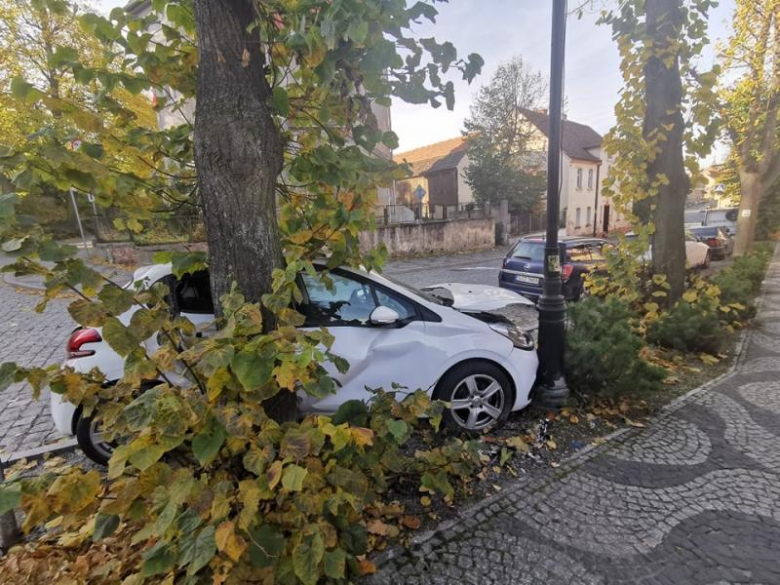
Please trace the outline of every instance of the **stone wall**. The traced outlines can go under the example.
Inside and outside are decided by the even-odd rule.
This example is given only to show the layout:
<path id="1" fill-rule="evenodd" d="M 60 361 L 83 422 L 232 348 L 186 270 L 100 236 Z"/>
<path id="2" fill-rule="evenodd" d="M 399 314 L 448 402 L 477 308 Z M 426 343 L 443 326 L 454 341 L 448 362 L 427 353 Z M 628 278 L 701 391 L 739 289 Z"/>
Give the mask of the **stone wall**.
<path id="1" fill-rule="evenodd" d="M 401 224 L 378 227 L 374 232 L 361 232 L 360 243 L 362 249 L 369 250 L 384 242 L 391 256 L 415 256 L 431 254 L 489 249 L 495 246 L 495 220 L 492 218 L 478 219 L 431 220 L 416 223 Z"/>
<path id="2" fill-rule="evenodd" d="M 362 232 L 359 237 L 361 249 L 369 250 L 384 242 L 391 256 L 414 256 L 489 249 L 496 245 L 496 235 L 495 218 L 489 217 L 476 219 L 427 220 L 422 222 L 400 224 L 378 227 L 374 232 Z M 116 264 L 132 266 L 141 266 L 155 263 L 152 258 L 157 251 L 177 250 L 206 251 L 208 246 L 203 243 L 173 244 L 147 245 L 137 245 L 131 242 L 95 243 L 95 249 L 103 260 Z"/>

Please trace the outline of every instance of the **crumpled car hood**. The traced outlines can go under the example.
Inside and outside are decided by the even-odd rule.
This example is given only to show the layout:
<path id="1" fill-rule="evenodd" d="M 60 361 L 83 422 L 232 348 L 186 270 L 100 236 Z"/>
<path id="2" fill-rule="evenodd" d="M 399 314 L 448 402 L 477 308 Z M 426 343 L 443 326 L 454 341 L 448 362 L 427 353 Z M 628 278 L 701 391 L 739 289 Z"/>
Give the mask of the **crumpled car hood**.
<path id="1" fill-rule="evenodd" d="M 495 286 L 475 284 L 451 283 L 444 283 L 425 287 L 421 290 L 436 295 L 436 291 L 443 289 L 451 293 L 453 300 L 452 307 L 462 311 L 493 311 L 502 309 L 510 305 L 519 304 L 535 307 L 533 302 L 516 292 Z"/>

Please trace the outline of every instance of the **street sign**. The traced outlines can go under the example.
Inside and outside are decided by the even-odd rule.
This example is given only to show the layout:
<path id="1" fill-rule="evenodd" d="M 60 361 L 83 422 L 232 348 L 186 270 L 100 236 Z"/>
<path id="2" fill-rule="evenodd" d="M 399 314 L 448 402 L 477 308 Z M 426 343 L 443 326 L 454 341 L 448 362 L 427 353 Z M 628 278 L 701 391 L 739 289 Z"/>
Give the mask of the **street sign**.
<path id="1" fill-rule="evenodd" d="M 426 190 L 420 185 L 415 189 L 414 194 L 415 196 L 418 200 L 420 202 L 422 201 L 426 194 Z"/>

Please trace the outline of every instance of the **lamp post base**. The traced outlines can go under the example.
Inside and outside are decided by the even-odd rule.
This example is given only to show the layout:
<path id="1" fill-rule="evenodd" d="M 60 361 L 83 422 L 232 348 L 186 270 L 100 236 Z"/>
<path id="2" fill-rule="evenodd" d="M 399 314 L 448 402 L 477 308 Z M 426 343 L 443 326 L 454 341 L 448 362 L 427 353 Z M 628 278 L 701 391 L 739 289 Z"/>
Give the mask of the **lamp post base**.
<path id="1" fill-rule="evenodd" d="M 560 409 L 569 397 L 570 391 L 566 383 L 565 378 L 561 375 L 550 383 L 542 385 L 539 389 L 539 401 L 541 406 L 555 410 Z"/>

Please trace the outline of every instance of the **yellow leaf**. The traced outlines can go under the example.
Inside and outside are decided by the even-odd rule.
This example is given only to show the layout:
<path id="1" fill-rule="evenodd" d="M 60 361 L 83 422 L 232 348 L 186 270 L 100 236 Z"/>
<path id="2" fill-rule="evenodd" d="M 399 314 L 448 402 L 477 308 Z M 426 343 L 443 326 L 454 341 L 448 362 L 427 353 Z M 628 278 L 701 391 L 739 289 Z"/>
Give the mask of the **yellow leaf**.
<path id="1" fill-rule="evenodd" d="M 704 353 L 699 354 L 699 359 L 704 363 L 708 365 L 712 365 L 717 363 L 721 360 L 720 359 L 714 356 Z"/>
<path id="2" fill-rule="evenodd" d="M 557 449 L 557 443 L 552 439 L 550 439 L 546 441 L 546 443 L 547 447 L 551 450 L 553 450 Z"/>
<path id="3" fill-rule="evenodd" d="M 698 293 L 694 290 L 689 290 L 684 293 L 683 294 L 683 298 L 686 302 L 691 303 L 695 302 L 698 298 Z"/>
<path id="4" fill-rule="evenodd" d="M 420 498 L 420 502 L 423 506 L 427 507 L 430 506 L 432 502 L 430 497 L 428 496 L 423 496 Z"/>
<path id="5" fill-rule="evenodd" d="M 515 436 L 506 440 L 505 443 L 508 446 L 514 448 L 519 451 L 523 453 L 528 452 L 529 448 L 528 440 L 523 436 Z"/>
<path id="6" fill-rule="evenodd" d="M 356 445 L 358 446 L 373 445 L 373 431 L 370 429 L 362 427 L 352 427 L 351 430 Z"/>
<path id="7" fill-rule="evenodd" d="M 215 542 L 219 551 L 225 553 L 233 562 L 238 562 L 246 549 L 247 545 L 241 536 L 237 535 L 235 531 L 234 523 L 230 521 L 225 521 L 218 526 L 215 533 Z"/>

